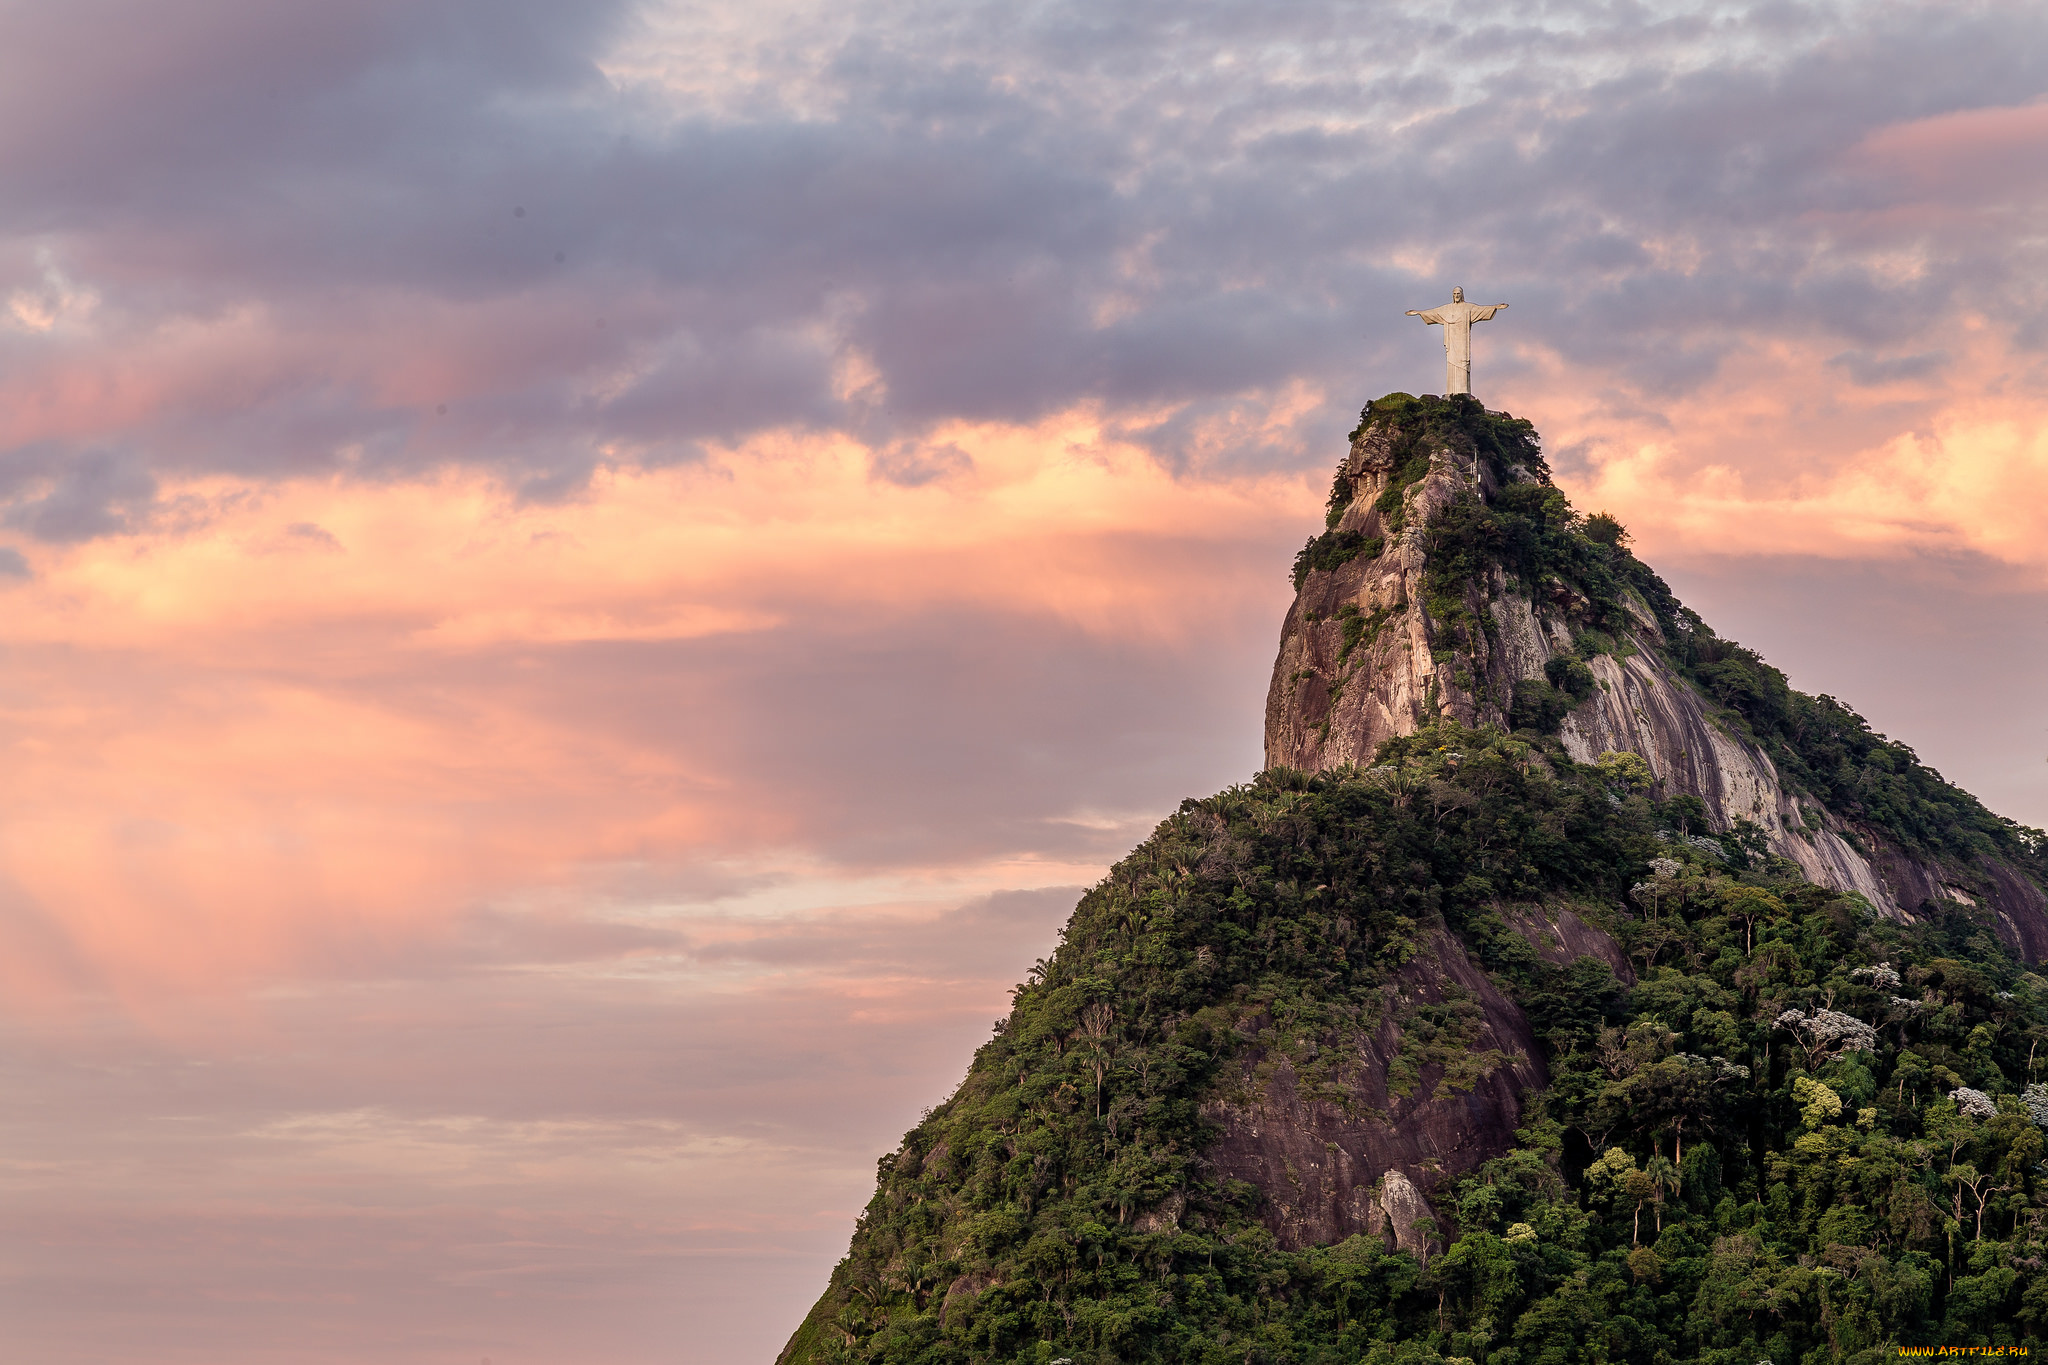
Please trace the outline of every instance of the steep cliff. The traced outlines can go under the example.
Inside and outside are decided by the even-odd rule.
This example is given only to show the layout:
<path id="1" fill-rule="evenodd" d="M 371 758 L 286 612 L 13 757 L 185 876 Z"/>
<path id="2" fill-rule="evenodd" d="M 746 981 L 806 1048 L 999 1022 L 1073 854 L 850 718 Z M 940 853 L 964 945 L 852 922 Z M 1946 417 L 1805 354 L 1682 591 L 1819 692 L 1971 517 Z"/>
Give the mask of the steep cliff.
<path id="1" fill-rule="evenodd" d="M 1509 1149 L 1522 1115 L 1522 1096 L 1540 1090 L 1548 1078 L 1541 1048 L 1523 1011 L 1474 963 L 1454 937 L 1437 928 L 1424 936 L 1419 953 L 1389 977 L 1397 1009 L 1382 1016 L 1375 1030 L 1358 1038 L 1337 1082 L 1343 1094 L 1316 1093 L 1284 1055 L 1269 1066 L 1263 1050 L 1249 1048 L 1237 1061 L 1233 1085 L 1202 1108 L 1220 1135 L 1206 1155 L 1218 1177 L 1245 1181 L 1263 1193 L 1262 1218 L 1283 1248 L 1329 1245 L 1361 1232 L 1426 1255 L 1432 1241 L 1414 1229 L 1415 1219 L 1433 1214 L 1425 1193 L 1447 1176 L 1460 1174 Z M 1459 1057 L 1441 1059 L 1434 1083 L 1402 1092 L 1399 1062 L 1420 1007 L 1442 1007 L 1466 1001 L 1470 1023 L 1458 1038 Z"/>
<path id="2" fill-rule="evenodd" d="M 2047 1092 L 2048 980 L 2025 970 L 2048 946 L 2048 840 L 1989 812 L 1832 699 L 1801 696 L 1755 655 L 1715 636 L 1633 555 L 1612 518 L 1579 516 L 1551 484 L 1532 429 L 1467 399 L 1388 397 L 1368 408 L 1334 481 L 1325 531 L 1303 548 L 1268 704 L 1266 773 L 1182 808 L 1081 900 L 1051 957 L 1034 965 L 960 1086 L 885 1156 L 847 1256 L 781 1356 L 784 1363 L 1458 1363 L 1878 1360 L 1896 1342 L 2015 1342 L 2048 1314 L 2022 1272 L 2048 1262 Z"/>
<path id="3" fill-rule="evenodd" d="M 1912 917 L 1933 901 L 1985 906 L 1997 916 L 2000 936 L 2035 962 L 2048 955 L 2048 902 L 2035 878 L 2006 855 L 2027 852 L 2008 827 L 1828 699 L 1799 699 L 1849 720 L 1881 753 L 1885 777 L 1911 768 L 1951 809 L 1937 809 L 1916 791 L 1904 803 L 1898 832 L 1856 795 L 1862 774 L 1851 774 L 1844 795 L 1782 774 L 1765 746 L 1774 735 L 1739 705 L 1755 688 L 1737 688 L 1729 704 L 1687 672 L 1726 663 L 1730 650 L 1622 547 L 1569 534 L 1570 513 L 1550 482 L 1531 429 L 1462 395 L 1444 399 L 1392 395 L 1366 408 L 1333 484 L 1327 533 L 1311 541 L 1297 565 L 1297 597 L 1286 618 L 1267 703 L 1267 765 L 1317 771 L 1368 761 L 1381 743 L 1446 715 L 1468 725 L 1544 722 L 1544 704 L 1569 706 L 1556 730 L 1572 758 L 1588 763 L 1604 752 L 1634 752 L 1647 762 L 1658 797 L 1695 796 L 1713 833 L 1749 834 L 1823 885 L 1858 893 L 1885 916 Z M 1789 695 L 1782 677 L 1750 655 L 1740 663 L 1777 698 Z M 1546 553 L 1545 539 L 1579 553 Z"/>

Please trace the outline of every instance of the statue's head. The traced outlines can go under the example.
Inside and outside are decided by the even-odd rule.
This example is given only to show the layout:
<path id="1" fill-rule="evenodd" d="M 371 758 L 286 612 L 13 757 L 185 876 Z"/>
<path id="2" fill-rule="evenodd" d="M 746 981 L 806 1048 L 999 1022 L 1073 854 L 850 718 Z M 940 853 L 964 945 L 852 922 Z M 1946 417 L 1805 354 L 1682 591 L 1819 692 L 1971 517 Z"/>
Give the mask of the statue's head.
<path id="1" fill-rule="evenodd" d="M 1464 295 L 1461 287 L 1454 286 L 1452 296 L 1452 301 L 1458 303 L 1464 302 Z"/>

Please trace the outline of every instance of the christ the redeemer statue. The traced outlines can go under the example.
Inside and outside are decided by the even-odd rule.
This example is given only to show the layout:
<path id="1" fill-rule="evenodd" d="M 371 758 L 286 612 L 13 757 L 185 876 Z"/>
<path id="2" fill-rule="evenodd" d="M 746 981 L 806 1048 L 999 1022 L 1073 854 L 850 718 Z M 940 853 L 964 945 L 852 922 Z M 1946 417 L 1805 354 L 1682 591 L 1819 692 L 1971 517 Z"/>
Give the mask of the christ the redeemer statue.
<path id="1" fill-rule="evenodd" d="M 1443 325 L 1447 367 L 1444 394 L 1469 394 L 1471 390 L 1471 327 L 1473 323 L 1489 320 L 1507 304 L 1473 305 L 1466 302 L 1461 287 L 1454 287 L 1450 305 L 1424 311 L 1409 310 L 1407 315 L 1420 317 L 1428 324 Z"/>

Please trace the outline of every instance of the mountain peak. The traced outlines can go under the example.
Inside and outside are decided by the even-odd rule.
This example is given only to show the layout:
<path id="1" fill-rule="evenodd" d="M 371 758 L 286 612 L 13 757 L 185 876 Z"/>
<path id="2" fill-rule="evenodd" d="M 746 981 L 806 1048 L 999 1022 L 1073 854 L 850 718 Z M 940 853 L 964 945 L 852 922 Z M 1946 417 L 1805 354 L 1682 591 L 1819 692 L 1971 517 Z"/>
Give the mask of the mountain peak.
<path id="1" fill-rule="evenodd" d="M 1816 883 L 1864 897 L 1881 915 L 1910 918 L 1930 902 L 1989 907 L 2005 940 L 2036 962 L 2048 953 L 2048 903 L 2038 886 L 2048 862 L 2037 836 L 1995 816 L 1832 698 L 1804 696 L 1753 653 L 1718 637 L 1628 548 L 1626 531 L 1611 516 L 1578 514 L 1552 482 L 1533 426 L 1464 395 L 1415 397 L 1397 392 L 1367 405 L 1333 481 L 1325 527 L 1295 559 L 1296 598 L 1287 615 L 1266 704 L 1266 764 L 1314 772 L 1369 762 L 1381 744 L 1438 720 L 1556 734 L 1572 760 L 1593 763 L 1604 753 L 1635 753 L 1647 764 L 1656 799 L 1694 798 L 1707 828 L 1790 860 Z"/>
<path id="2" fill-rule="evenodd" d="M 1334 480 L 1324 531 L 1303 547 L 1268 704 L 1267 769 L 1242 785 L 1186 802 L 1080 900 L 1053 954 L 1032 967 L 960 1085 L 879 1161 L 876 1190 L 829 1285 L 784 1351 L 781 1365 L 1239 1365 L 1565 1365 L 1570 1361 L 1873 1362 L 1901 1343 L 2015 1344 L 2048 1323 L 2040 1268 L 2048 1089 L 2034 1080 L 2048 1032 L 2048 980 L 2026 968 L 2048 945 L 2044 836 L 1995 816 L 1832 698 L 1803 696 L 1752 652 L 1714 635 L 1633 552 L 1614 518 L 1578 514 L 1551 481 L 1533 427 L 1468 398 L 1394 395 L 1368 406 Z"/>

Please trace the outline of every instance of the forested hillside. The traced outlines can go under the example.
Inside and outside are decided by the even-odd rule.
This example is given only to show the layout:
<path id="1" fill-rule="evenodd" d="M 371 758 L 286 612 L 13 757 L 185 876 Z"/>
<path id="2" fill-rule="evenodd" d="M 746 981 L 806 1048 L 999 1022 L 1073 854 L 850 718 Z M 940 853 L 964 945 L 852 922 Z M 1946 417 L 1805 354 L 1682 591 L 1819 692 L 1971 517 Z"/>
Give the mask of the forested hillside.
<path id="1" fill-rule="evenodd" d="M 1574 638 L 1489 726 L 1438 716 L 1359 761 L 1307 773 L 1281 768 L 1182 808 L 1081 900 L 1053 956 L 1034 965 L 962 1083 L 879 1162 L 877 1191 L 824 1295 L 783 1353 L 786 1364 L 1413 1362 L 1521 1365 L 1890 1361 L 1900 1345 L 2048 1345 L 2048 983 L 2023 960 L 2010 926 L 1960 892 L 1901 909 L 1813 881 L 1749 826 L 1662 782 L 1633 751 L 1574 761 L 1559 721 L 1596 689 L 1585 662 L 1605 652 L 1652 648 L 1733 734 L 1769 750 L 1788 785 L 1854 840 L 1894 843 L 1963 877 L 1988 858 L 2039 890 L 2043 837 L 1991 814 L 1833 699 L 1800 697 L 1753 654 L 1715 638 L 1630 552 L 1618 523 L 1578 516 L 1548 484 L 1530 434 L 1517 457 L 1524 493 L 1447 502 L 1406 532 L 1434 549 L 1437 627 L 1485 574 L 1584 602 Z M 1359 1231 L 1310 1245 L 1317 1193 L 1379 1152 L 1374 1133 L 1404 1142 L 1333 1216 Z M 1296 565 L 1301 581 L 1342 568 L 1326 540 Z M 1349 501 L 1341 469 L 1330 526 Z"/>
<path id="2" fill-rule="evenodd" d="M 1036 968 L 962 1086 L 880 1164 L 879 1190 L 792 1359 L 905 1361 L 1478 1361 L 1507 1365 L 1594 1360 L 1877 1360 L 1891 1343 L 2017 1343 L 2048 1331 L 2047 1089 L 2032 1081 L 2048 1060 L 2048 987 L 1962 911 L 1904 926 L 1686 830 L 1685 815 L 1644 797 L 1633 765 L 1573 766 L 1552 744 L 1444 728 L 1393 742 L 1373 770 L 1303 779 L 1282 772 L 1184 807 L 1079 906 L 1057 953 Z M 1418 1257 L 1363 1237 L 1299 1252 L 1280 1251 L 1258 1217 L 1259 1192 L 1207 1179 L 1201 1097 L 1237 1055 L 1284 1056 L 1321 1084 L 1341 1084 L 1344 1055 L 1393 1008 L 1385 985 L 1437 916 L 1466 940 L 1521 1001 L 1546 1051 L 1552 1080 L 1512 1149 L 1440 1194 L 1434 1247 Z M 1607 927 L 1641 969 L 1632 990 L 1590 958 L 1552 966 L 1504 922 L 1503 903 L 1562 896 Z M 1409 1086 L 1453 1086 L 1490 1062 L 1459 1045 L 1470 1002 L 1453 1001 L 1408 1028 Z"/>

